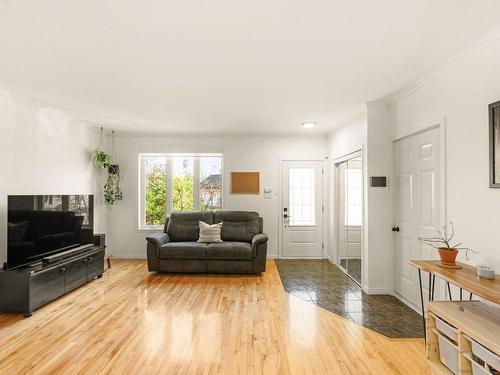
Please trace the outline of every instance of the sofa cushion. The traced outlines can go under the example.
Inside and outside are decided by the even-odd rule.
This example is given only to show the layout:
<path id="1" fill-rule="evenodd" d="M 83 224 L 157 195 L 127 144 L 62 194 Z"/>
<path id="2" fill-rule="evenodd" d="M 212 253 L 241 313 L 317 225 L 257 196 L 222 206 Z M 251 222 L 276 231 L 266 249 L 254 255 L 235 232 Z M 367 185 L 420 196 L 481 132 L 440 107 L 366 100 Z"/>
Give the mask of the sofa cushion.
<path id="1" fill-rule="evenodd" d="M 223 241 L 251 242 L 254 235 L 258 234 L 260 232 L 259 217 L 258 213 L 254 212 L 240 211 L 220 211 L 215 213 L 214 220 L 215 223 L 223 222 L 221 237 Z"/>
<path id="2" fill-rule="evenodd" d="M 246 242 L 223 242 L 221 243 L 212 243 L 207 245 L 206 253 L 207 259 L 215 259 L 252 260 L 252 248 L 250 244 Z"/>
<path id="3" fill-rule="evenodd" d="M 222 223 L 214 224 L 210 225 L 201 221 L 199 223 L 200 230 L 198 242 L 205 243 L 218 243 L 222 242 L 221 233 Z"/>
<path id="4" fill-rule="evenodd" d="M 181 241 L 191 241 L 196 242 L 199 238 L 199 222 L 202 221 L 208 224 L 214 224 L 214 214 L 211 212 L 175 212 L 170 215 L 166 231 L 172 242 Z"/>
<path id="5" fill-rule="evenodd" d="M 162 259 L 205 259 L 206 257 L 207 244 L 203 243 L 191 242 L 170 242 L 165 244 L 160 247 L 159 256 Z"/>

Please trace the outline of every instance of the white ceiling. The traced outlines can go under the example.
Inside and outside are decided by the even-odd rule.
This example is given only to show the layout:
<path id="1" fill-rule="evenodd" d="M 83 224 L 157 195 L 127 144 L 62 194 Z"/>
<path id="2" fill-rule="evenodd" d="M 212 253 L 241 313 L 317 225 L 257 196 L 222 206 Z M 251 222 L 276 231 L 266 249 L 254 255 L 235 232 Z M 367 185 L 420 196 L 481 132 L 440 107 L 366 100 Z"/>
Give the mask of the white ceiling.
<path id="1" fill-rule="evenodd" d="M 119 128 L 159 132 L 285 133 L 312 132 L 299 127 L 305 120 L 319 123 L 314 132 L 325 132 L 359 109 L 365 102 L 383 97 L 407 86 L 499 26 L 500 1 L 496 0 L 266 0 L 176 0 L 60 0 L 44 1 L 22 0 L 0 0 L 0 85 L 58 105 L 125 119 Z"/>

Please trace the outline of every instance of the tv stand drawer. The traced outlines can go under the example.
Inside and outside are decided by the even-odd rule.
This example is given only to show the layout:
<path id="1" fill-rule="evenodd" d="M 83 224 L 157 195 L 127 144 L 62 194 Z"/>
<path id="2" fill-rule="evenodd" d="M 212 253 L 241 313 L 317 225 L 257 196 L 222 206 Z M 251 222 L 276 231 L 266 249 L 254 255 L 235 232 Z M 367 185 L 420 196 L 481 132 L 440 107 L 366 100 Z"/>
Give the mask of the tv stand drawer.
<path id="1" fill-rule="evenodd" d="M 90 281 L 99 276 L 103 274 L 104 270 L 104 251 L 99 253 L 98 253 L 91 256 L 86 260 L 88 260 L 87 265 L 87 281 Z"/>
<path id="2" fill-rule="evenodd" d="M 59 297 L 64 294 L 65 272 L 66 267 L 64 266 L 59 267 L 35 274 L 30 278 L 30 310 L 33 310 Z"/>
<path id="3" fill-rule="evenodd" d="M 65 293 L 67 293 L 86 283 L 87 279 L 87 259 L 81 259 L 67 264 L 65 274 Z"/>

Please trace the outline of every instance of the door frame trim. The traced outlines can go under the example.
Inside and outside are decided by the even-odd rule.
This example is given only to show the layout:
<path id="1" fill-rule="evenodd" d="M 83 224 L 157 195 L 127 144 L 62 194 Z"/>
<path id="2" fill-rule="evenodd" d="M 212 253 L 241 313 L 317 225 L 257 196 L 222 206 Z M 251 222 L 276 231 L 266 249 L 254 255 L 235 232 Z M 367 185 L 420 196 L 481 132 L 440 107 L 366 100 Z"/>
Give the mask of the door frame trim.
<path id="1" fill-rule="evenodd" d="M 278 189 L 279 211 L 277 217 L 278 229 L 279 233 L 278 238 L 278 254 L 277 259 L 325 259 L 326 257 L 328 245 L 327 240 L 328 239 L 325 220 L 328 214 L 328 199 L 327 194 L 328 168 L 325 168 L 325 162 L 327 161 L 327 157 L 318 157 L 314 158 L 300 157 L 282 157 L 278 159 Z M 287 257 L 283 256 L 283 230 L 281 217 L 283 210 L 283 164 L 287 161 L 317 161 L 321 162 L 322 168 L 322 196 L 324 211 L 323 209 L 321 218 L 322 226 L 322 242 L 324 245 L 322 249 L 322 257 Z"/>
<path id="2" fill-rule="evenodd" d="M 393 152 L 392 175 L 396 176 L 395 163 L 395 156 L 394 149 L 397 142 L 424 132 L 439 128 L 440 158 L 440 187 L 441 203 L 439 208 L 440 212 L 440 227 L 443 227 L 447 222 L 447 201 L 446 197 L 447 185 L 446 140 L 446 116 L 442 116 L 432 120 L 420 123 L 416 125 L 410 130 L 401 133 L 394 137 L 392 142 L 393 146 Z M 395 223 L 397 207 L 396 206 L 396 189 L 393 189 L 392 199 L 393 199 L 393 219 Z M 394 293 L 398 298 L 411 307 L 414 308 L 413 304 L 405 299 L 396 290 L 395 285 L 394 286 Z M 438 285 L 437 292 L 441 300 L 446 300 L 446 291 Z M 396 275 L 396 267 L 400 267 L 394 262 L 393 269 L 394 275 Z M 394 246 L 394 251 L 396 251 L 396 246 Z M 394 279 L 394 285 L 397 282 Z"/>
<path id="3" fill-rule="evenodd" d="M 334 159 L 334 163 L 333 163 L 335 167 L 339 164 L 346 161 L 358 156 L 363 156 L 363 150 L 364 149 L 360 148 L 356 150 L 344 155 Z"/>

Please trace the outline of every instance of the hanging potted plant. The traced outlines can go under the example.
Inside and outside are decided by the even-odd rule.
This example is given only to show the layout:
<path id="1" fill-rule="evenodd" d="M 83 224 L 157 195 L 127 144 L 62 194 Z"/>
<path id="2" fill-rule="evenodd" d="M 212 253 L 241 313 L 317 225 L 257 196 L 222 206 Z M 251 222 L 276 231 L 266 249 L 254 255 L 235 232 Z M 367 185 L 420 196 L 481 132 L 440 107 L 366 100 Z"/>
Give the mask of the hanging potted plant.
<path id="1" fill-rule="evenodd" d="M 102 168 L 106 168 L 110 166 L 112 161 L 110 155 L 105 153 L 104 151 L 98 148 L 93 152 L 92 157 L 93 162 L 95 167 Z"/>
<path id="2" fill-rule="evenodd" d="M 123 199 L 123 192 L 120 186 L 120 181 L 121 181 L 119 164 L 112 164 L 111 163 L 107 165 L 108 171 L 108 178 L 106 183 L 104 186 L 104 193 L 105 203 L 107 206 L 111 206 L 117 203 Z M 113 160 L 116 160 L 116 151 L 114 137 L 114 129 L 112 132 L 112 146 Z"/>
<path id="3" fill-rule="evenodd" d="M 115 175 L 119 175 L 120 169 L 118 164 L 112 164 L 108 166 L 108 174 Z"/>
<path id="4" fill-rule="evenodd" d="M 120 187 L 119 183 L 121 179 L 119 175 L 115 174 L 110 174 L 104 187 L 104 195 L 105 203 L 108 207 L 115 204 L 123 199 L 123 192 Z"/>
<path id="5" fill-rule="evenodd" d="M 469 251 L 477 254 L 478 252 L 466 247 L 462 247 L 460 243 L 455 243 L 454 245 L 452 241 L 455 235 L 454 227 L 452 222 L 449 222 L 449 227 L 445 225 L 443 228 L 443 231 L 438 231 L 438 236 L 435 237 L 423 238 L 422 239 L 425 243 L 438 250 L 440 257 L 440 262 L 441 266 L 451 268 L 460 268 L 462 267 L 456 264 L 456 258 L 459 252 L 464 250 L 467 261 L 469 258 Z"/>
<path id="6" fill-rule="evenodd" d="M 100 139 L 99 148 L 95 149 L 92 155 L 92 160 L 95 167 L 100 168 L 107 168 L 111 165 L 112 161 L 111 155 L 107 154 L 103 149 L 103 127 L 101 127 L 100 132 Z"/>

